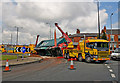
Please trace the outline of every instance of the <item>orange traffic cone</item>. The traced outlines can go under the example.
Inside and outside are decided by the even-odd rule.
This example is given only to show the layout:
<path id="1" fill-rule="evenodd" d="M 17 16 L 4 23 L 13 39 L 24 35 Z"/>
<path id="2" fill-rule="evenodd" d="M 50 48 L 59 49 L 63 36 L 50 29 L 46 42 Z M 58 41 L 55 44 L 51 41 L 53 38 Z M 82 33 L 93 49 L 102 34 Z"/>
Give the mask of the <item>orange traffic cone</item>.
<path id="1" fill-rule="evenodd" d="M 69 69 L 73 70 L 77 68 L 75 68 L 73 62 L 73 58 L 71 58 L 71 62 L 70 67 Z"/>
<path id="2" fill-rule="evenodd" d="M 7 58 L 6 66 L 4 72 L 8 72 L 12 70 L 9 69 L 8 59 Z"/>

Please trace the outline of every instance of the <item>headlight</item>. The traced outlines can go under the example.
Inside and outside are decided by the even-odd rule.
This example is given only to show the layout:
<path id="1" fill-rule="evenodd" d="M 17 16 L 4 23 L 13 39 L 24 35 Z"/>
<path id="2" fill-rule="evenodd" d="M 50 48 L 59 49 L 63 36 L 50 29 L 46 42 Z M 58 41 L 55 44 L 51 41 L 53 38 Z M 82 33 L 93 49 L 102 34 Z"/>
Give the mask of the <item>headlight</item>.
<path id="1" fill-rule="evenodd" d="M 98 56 L 94 56 L 94 58 L 98 58 Z"/>

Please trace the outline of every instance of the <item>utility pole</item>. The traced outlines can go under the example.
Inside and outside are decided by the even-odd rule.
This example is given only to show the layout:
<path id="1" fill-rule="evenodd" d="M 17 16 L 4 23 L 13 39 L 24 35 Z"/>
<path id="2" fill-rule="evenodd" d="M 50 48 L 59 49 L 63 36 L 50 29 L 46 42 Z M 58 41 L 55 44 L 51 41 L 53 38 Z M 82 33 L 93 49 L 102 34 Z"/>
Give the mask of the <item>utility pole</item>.
<path id="1" fill-rule="evenodd" d="M 111 24 L 110 22 L 111 26 L 111 37 L 112 35 L 112 17 L 113 13 L 112 12 L 110 16 L 110 20 Z"/>
<path id="2" fill-rule="evenodd" d="M 100 24 L 99 13 L 99 1 L 97 1 L 97 5 L 98 13 L 98 27 L 99 37 L 98 37 L 100 40 Z"/>
<path id="3" fill-rule="evenodd" d="M 50 23 L 45 23 L 48 24 L 50 27 L 50 38 L 48 39 L 51 39 L 51 27 Z"/>
<path id="4" fill-rule="evenodd" d="M 17 27 L 17 34 L 16 45 L 18 45 L 18 34 L 19 28 L 23 28 L 21 27 L 19 27 L 15 26 L 16 29 Z"/>
<path id="5" fill-rule="evenodd" d="M 12 44 L 12 32 L 11 34 L 11 46 Z"/>
<path id="6" fill-rule="evenodd" d="M 112 17 L 113 13 L 111 13 L 110 18 L 111 30 L 111 34 L 110 38 L 112 38 Z M 111 42 L 111 48 L 112 46 L 112 40 Z M 112 47 L 112 49 L 113 49 L 113 48 Z"/>

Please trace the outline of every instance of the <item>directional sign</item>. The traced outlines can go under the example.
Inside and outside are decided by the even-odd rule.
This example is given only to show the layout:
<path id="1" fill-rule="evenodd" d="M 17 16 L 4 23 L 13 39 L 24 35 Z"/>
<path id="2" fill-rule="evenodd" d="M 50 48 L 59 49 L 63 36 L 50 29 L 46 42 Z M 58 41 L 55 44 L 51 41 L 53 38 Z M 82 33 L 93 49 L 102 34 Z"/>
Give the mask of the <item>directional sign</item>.
<path id="1" fill-rule="evenodd" d="M 15 48 L 15 53 L 30 53 L 30 48 L 27 46 L 22 47 L 24 46 L 18 46 L 16 47 Z"/>
<path id="2" fill-rule="evenodd" d="M 24 47 L 22 47 L 22 52 L 25 53 L 26 52 L 26 48 Z"/>

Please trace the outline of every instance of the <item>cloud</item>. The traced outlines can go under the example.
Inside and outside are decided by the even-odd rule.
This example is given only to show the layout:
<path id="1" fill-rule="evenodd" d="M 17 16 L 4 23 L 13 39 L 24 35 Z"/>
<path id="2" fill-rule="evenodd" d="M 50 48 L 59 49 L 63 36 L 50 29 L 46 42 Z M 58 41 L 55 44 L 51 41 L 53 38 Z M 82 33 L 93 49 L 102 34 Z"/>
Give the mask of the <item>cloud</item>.
<path id="1" fill-rule="evenodd" d="M 73 34 L 75 33 L 77 28 L 78 28 L 82 31 L 80 32 L 97 32 L 97 7 L 95 3 L 91 2 L 85 3 L 87 2 L 60 2 L 62 3 L 54 2 L 17 2 L 17 4 L 15 4 L 11 2 L 4 2 L 3 5 L 2 10 L 3 16 L 3 26 L 4 30 L 3 34 L 4 34 L 3 40 L 7 42 L 11 41 L 9 40 L 10 36 L 7 35 L 10 35 L 12 33 L 14 36 L 16 36 L 16 29 L 14 28 L 15 26 L 22 27 L 24 27 L 19 29 L 19 43 L 23 44 L 28 43 L 35 43 L 36 37 L 39 33 L 40 37 L 40 41 L 44 39 L 48 39 L 49 37 L 50 31 L 50 27 L 51 25 L 52 34 L 52 36 L 55 28 L 56 28 L 54 24 L 56 22 L 58 22 L 59 26 L 65 31 L 63 32 L 68 32 L 69 34 Z M 100 11 L 100 15 L 101 27 L 103 27 L 106 23 L 107 17 L 108 19 L 108 14 L 107 14 L 105 9 L 101 10 Z M 61 35 L 60 31 L 57 28 L 57 37 L 60 37 Z M 15 37 L 14 38 L 14 44 L 16 40 L 16 37 Z M 45 24 L 48 23 L 50 24 Z"/>

